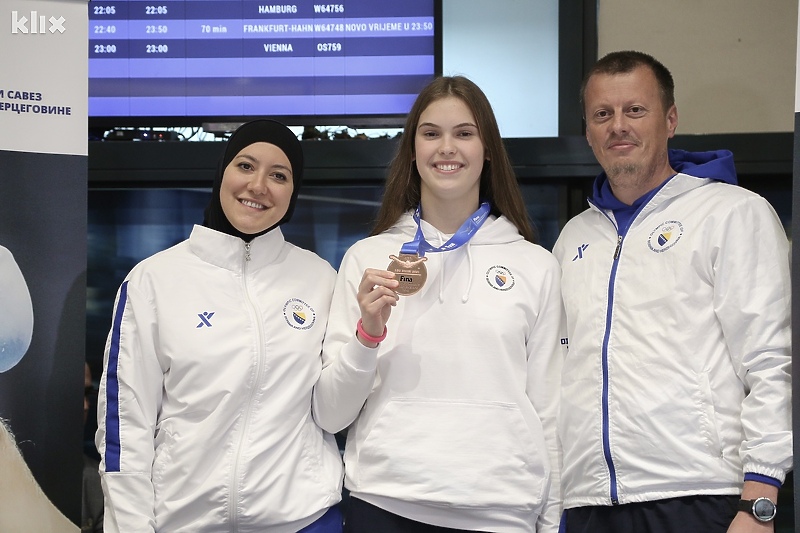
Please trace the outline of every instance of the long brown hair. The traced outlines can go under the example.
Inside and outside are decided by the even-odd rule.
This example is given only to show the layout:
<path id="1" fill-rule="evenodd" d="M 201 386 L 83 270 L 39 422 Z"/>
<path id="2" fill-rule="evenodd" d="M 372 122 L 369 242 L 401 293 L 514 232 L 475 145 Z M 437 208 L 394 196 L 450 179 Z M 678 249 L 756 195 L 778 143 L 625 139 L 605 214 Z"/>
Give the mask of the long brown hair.
<path id="1" fill-rule="evenodd" d="M 403 133 L 395 156 L 389 167 L 381 206 L 371 235 L 376 235 L 392 227 L 404 212 L 414 208 L 419 204 L 421 195 L 421 178 L 414 161 L 416 131 L 421 115 L 432 102 L 449 97 L 456 97 L 465 103 L 472 113 L 476 121 L 479 135 L 484 145 L 486 159 L 480 176 L 480 199 L 489 201 L 495 216 L 505 215 L 516 227 L 525 240 L 536 242 L 536 235 L 527 213 L 519 186 L 501 136 L 491 105 L 482 90 L 472 81 L 462 76 L 443 76 L 436 78 L 421 91 L 408 114 Z"/>

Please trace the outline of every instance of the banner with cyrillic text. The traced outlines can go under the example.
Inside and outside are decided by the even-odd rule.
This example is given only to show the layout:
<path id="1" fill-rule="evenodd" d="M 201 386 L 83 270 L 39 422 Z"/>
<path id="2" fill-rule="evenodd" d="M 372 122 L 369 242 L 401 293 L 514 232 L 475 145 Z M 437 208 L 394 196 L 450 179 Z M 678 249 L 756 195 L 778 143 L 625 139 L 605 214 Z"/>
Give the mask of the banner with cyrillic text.
<path id="1" fill-rule="evenodd" d="M 0 445 L 0 473 L 15 471 L 32 474 L 34 483 L 3 484 L 0 480 L 0 531 L 52 531 L 56 515 L 65 521 L 57 526 L 58 531 L 80 531 L 83 430 L 82 392 L 85 352 L 87 181 L 88 8 L 86 0 L 0 0 L 0 210 L 0 418 L 10 432 L 3 431 L 0 436 L 15 442 L 25 464 L 10 464 L 20 458 Z M 8 524 L 17 515 L 22 529 Z M 41 487 L 43 495 L 32 488 Z"/>

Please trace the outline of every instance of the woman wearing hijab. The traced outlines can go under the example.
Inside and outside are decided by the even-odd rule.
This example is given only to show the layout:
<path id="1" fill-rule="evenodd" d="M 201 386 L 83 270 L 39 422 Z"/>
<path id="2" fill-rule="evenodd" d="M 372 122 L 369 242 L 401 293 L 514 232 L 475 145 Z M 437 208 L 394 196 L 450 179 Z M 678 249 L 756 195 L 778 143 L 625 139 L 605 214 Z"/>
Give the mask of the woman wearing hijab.
<path id="1" fill-rule="evenodd" d="M 269 120 L 259 120 L 242 125 L 228 141 L 202 225 L 194 227 L 188 239 L 141 262 L 128 274 L 117 294 L 112 327 L 107 340 L 99 395 L 97 445 L 102 458 L 100 468 L 105 499 L 105 532 L 224 532 L 325 533 L 342 531 L 338 507 L 343 466 L 334 438 L 316 426 L 310 411 L 311 393 L 321 368 L 320 351 L 336 272 L 316 255 L 285 242 L 279 226 L 290 219 L 302 181 L 303 155 L 299 140 L 285 125 Z"/>

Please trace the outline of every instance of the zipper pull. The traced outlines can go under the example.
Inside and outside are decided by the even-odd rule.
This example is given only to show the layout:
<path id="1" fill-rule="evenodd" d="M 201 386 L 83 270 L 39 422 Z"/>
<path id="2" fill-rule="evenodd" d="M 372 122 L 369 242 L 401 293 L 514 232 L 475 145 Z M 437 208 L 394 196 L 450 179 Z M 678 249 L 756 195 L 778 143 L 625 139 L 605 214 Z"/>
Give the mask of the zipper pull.
<path id="1" fill-rule="evenodd" d="M 621 235 L 618 235 L 618 240 L 613 259 L 616 260 L 620 257 L 619 256 L 621 250 L 621 246 L 623 238 Z"/>
<path id="2" fill-rule="evenodd" d="M 250 261 L 251 258 L 250 253 L 250 248 L 251 244 L 248 242 L 249 243 L 245 243 L 245 261 Z"/>

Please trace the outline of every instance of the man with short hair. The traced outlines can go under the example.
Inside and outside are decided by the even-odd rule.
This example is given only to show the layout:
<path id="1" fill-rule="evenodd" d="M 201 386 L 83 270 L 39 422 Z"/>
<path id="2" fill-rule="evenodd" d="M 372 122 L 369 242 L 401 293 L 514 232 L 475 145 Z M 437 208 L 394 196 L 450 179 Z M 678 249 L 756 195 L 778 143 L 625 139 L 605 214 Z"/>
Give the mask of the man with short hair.
<path id="1" fill-rule="evenodd" d="M 646 53 L 625 51 L 603 57 L 586 76 L 581 92 L 588 141 L 604 172 L 597 177 L 588 209 L 567 223 L 553 250 L 562 267 L 562 293 L 567 314 L 569 349 L 563 372 L 559 430 L 563 451 L 564 524 L 566 533 L 713 533 L 772 532 L 778 490 L 792 466 L 790 350 L 790 284 L 788 239 L 773 209 L 763 198 L 737 186 L 732 154 L 726 150 L 693 153 L 667 148 L 678 123 L 672 76 L 667 68 Z"/>

